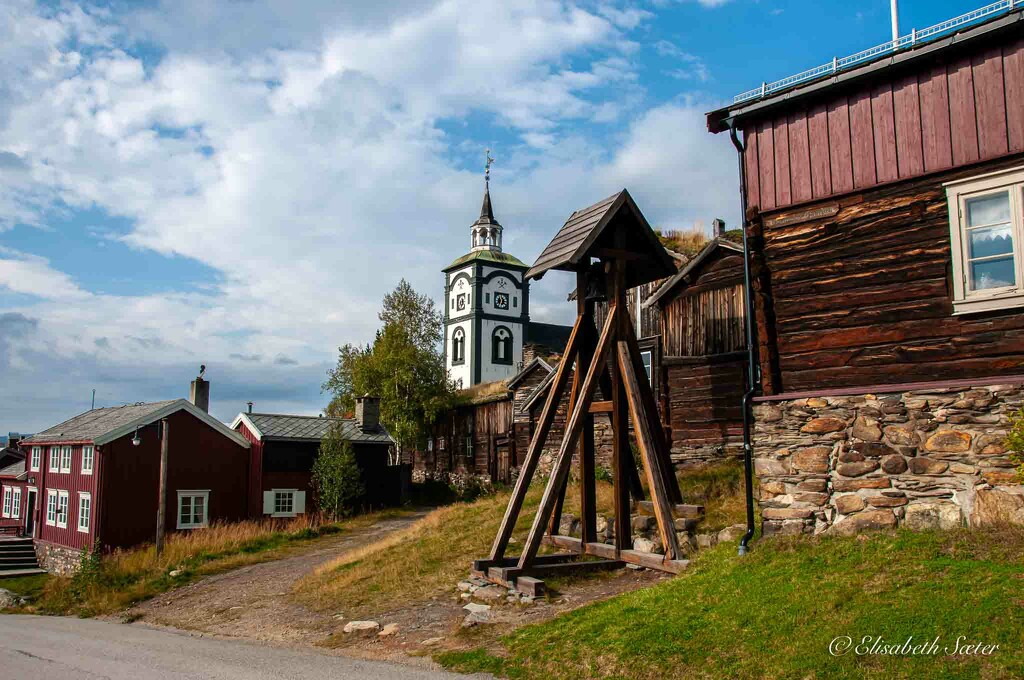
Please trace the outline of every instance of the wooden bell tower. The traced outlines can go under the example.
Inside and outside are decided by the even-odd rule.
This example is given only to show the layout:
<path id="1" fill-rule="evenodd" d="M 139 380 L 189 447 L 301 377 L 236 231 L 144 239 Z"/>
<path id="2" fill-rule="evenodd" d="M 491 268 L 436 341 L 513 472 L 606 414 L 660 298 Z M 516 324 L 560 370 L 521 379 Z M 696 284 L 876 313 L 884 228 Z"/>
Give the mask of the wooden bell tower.
<path id="1" fill-rule="evenodd" d="M 627 289 L 675 274 L 675 264 L 627 191 L 623 190 L 601 202 L 573 213 L 525 275 L 539 280 L 550 269 L 577 272 L 577 318 L 549 392 L 511 498 L 488 558 L 474 561 L 474 571 L 489 580 L 537 595 L 544 589 L 537 576 L 577 569 L 611 568 L 630 563 L 674 573 L 684 568 L 673 520 L 677 512 L 691 517 L 704 511 L 696 506 L 683 506 L 665 438 L 659 422 L 655 398 L 644 371 L 634 327 L 625 304 Z M 563 438 L 521 555 L 513 558 L 504 556 L 571 373 L 569 413 Z M 615 508 L 615 545 L 597 543 L 594 415 L 598 413 L 610 413 L 613 432 L 612 470 Z M 665 556 L 632 550 L 630 496 L 643 501 L 643 491 L 630 446 L 629 433 L 630 420 L 640 452 L 654 511 L 665 550 Z M 578 447 L 582 539 L 558 535 L 561 512 L 574 453 Z M 595 301 L 608 301 L 608 311 L 599 333 L 595 319 Z M 537 555 L 542 541 L 568 551 L 552 555 Z M 582 556 L 595 556 L 600 560 L 581 560 Z"/>

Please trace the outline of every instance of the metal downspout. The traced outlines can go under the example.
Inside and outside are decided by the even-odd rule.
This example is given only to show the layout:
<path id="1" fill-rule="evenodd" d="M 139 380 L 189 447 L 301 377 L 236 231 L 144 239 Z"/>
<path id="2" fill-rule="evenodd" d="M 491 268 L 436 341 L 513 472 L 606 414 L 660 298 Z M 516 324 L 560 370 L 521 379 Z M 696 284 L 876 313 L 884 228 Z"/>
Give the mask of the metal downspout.
<path id="1" fill-rule="evenodd" d="M 739 543 L 738 554 L 742 556 L 748 553 L 748 546 L 755 533 L 755 522 L 753 492 L 752 414 L 752 401 L 756 387 L 754 311 L 752 297 L 750 265 L 750 255 L 747 232 L 746 205 L 746 180 L 743 160 L 744 146 L 738 138 L 734 119 L 729 119 L 730 138 L 737 151 L 740 185 L 742 240 L 744 259 L 744 297 L 746 321 L 745 325 L 746 333 L 748 371 L 747 390 L 742 399 L 743 421 L 743 442 L 745 493 L 747 524 L 747 530 Z"/>

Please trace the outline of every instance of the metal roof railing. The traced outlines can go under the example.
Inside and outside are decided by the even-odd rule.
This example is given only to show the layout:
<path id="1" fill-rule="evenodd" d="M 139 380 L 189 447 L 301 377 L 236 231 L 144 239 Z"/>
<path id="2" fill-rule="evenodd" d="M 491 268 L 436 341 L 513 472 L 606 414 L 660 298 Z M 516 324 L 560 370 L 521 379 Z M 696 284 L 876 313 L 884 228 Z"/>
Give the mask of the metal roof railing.
<path id="1" fill-rule="evenodd" d="M 1001 0 L 927 28 L 920 30 L 913 29 L 910 34 L 843 58 L 834 58 L 831 62 L 770 83 L 765 82 L 759 87 L 736 95 L 733 99 L 734 104 L 759 99 L 792 86 L 838 72 L 868 61 L 887 53 L 893 53 L 990 18 L 1004 12 L 1011 12 L 1024 6 L 1024 0 Z"/>

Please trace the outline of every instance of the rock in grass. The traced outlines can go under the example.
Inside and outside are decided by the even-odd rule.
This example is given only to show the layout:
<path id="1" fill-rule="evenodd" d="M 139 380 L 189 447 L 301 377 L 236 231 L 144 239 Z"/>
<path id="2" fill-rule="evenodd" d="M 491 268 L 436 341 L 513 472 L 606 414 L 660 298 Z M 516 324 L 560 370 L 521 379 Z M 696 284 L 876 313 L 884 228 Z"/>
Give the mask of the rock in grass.
<path id="1" fill-rule="evenodd" d="M 489 586 L 481 588 L 473 592 L 473 598 L 485 601 L 492 601 L 496 602 L 504 599 L 507 594 L 507 590 L 501 586 L 495 585 L 489 585 Z"/>
<path id="2" fill-rule="evenodd" d="M 346 634 L 350 634 L 354 633 L 361 634 L 368 634 L 377 633 L 380 629 L 380 624 L 375 621 L 351 621 L 344 626 L 343 631 Z"/>
<path id="3" fill-rule="evenodd" d="M 491 608 L 489 605 L 485 605 L 477 603 L 469 603 L 462 608 L 471 613 L 480 613 L 489 611 Z"/>
<path id="4" fill-rule="evenodd" d="M 378 633 L 378 637 L 387 637 L 396 634 L 399 630 L 399 625 L 395 623 L 391 623 L 384 626 Z"/>
<path id="5" fill-rule="evenodd" d="M 442 637 L 434 637 L 423 640 L 420 644 L 424 646 L 429 646 L 437 644 L 443 641 L 445 639 Z"/>
<path id="6" fill-rule="evenodd" d="M 0 609 L 19 606 L 24 603 L 24 599 L 12 591 L 6 589 L 0 588 Z"/>

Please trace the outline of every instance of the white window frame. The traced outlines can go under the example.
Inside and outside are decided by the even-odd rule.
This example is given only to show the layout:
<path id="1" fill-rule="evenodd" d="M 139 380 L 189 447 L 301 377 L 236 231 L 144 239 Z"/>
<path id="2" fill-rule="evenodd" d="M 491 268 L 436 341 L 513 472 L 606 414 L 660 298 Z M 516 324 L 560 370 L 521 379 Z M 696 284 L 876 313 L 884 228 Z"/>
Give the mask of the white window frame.
<path id="1" fill-rule="evenodd" d="M 60 469 L 60 465 L 61 447 L 57 446 L 50 446 L 48 452 L 48 471 L 54 473 L 58 473 Z"/>
<path id="2" fill-rule="evenodd" d="M 955 181 L 943 184 L 946 190 L 950 229 L 954 292 L 953 306 L 955 315 L 1024 307 L 1024 165 L 1014 168 Z M 965 236 L 966 230 L 966 201 L 982 195 L 1008 192 L 1010 199 L 1011 229 L 1013 236 L 1013 253 L 1016 282 L 1011 286 L 974 291 L 970 290 L 967 282 L 968 240 Z"/>
<path id="3" fill-rule="evenodd" d="M 272 507 L 273 511 L 271 514 L 272 517 L 294 517 L 297 513 L 295 512 L 296 502 L 296 494 L 299 489 L 271 489 L 273 501 Z M 278 494 L 290 496 L 292 510 L 288 512 L 281 512 L 277 510 L 277 500 Z"/>
<path id="4" fill-rule="evenodd" d="M 61 448 L 60 469 L 60 473 L 71 473 L 72 469 L 73 454 L 73 450 L 71 446 L 65 446 Z"/>
<path id="5" fill-rule="evenodd" d="M 84 475 L 93 475 L 95 456 L 95 449 L 93 445 L 84 445 L 81 449 L 81 473 Z M 88 467 L 86 464 L 88 460 Z"/>
<path id="6" fill-rule="evenodd" d="M 653 350 L 643 350 L 640 352 L 641 356 L 641 361 L 648 379 L 649 384 L 653 385 Z"/>
<path id="7" fill-rule="evenodd" d="M 21 519 L 20 508 L 22 500 L 22 487 L 12 487 L 12 508 L 11 517 L 14 519 Z"/>
<path id="8" fill-rule="evenodd" d="M 67 528 L 69 512 L 69 502 L 70 496 L 68 491 L 61 490 L 57 490 L 57 503 L 55 525 L 59 528 Z"/>
<path id="9" fill-rule="evenodd" d="M 89 533 L 91 525 L 91 512 L 92 508 L 91 499 L 91 493 L 87 492 L 78 492 L 78 508 L 77 531 L 84 533 Z M 88 506 L 83 514 L 83 501 L 87 501 Z M 85 521 L 83 526 L 83 518 Z"/>
<path id="10" fill-rule="evenodd" d="M 47 504 L 45 524 L 49 526 L 56 526 L 57 504 L 57 499 L 58 495 L 56 490 L 52 489 L 47 489 Z"/>
<path id="11" fill-rule="evenodd" d="M 33 472 L 38 472 L 40 469 L 42 458 L 42 447 L 38 446 L 33 446 L 31 449 L 29 469 Z"/>
<path id="12" fill-rule="evenodd" d="M 2 511 L 0 511 L 0 515 L 4 518 L 11 518 L 11 511 L 13 495 L 13 489 L 9 486 L 3 486 L 3 500 Z"/>
<path id="13" fill-rule="evenodd" d="M 210 489 L 205 490 L 177 490 L 176 518 L 177 530 L 187 530 L 208 527 L 209 515 L 209 499 Z M 196 497 L 203 497 L 203 516 L 200 523 L 196 523 L 192 522 L 182 523 L 181 518 L 182 502 L 184 498 L 193 498 Z M 192 501 L 191 507 L 194 511 L 194 501 Z"/>

